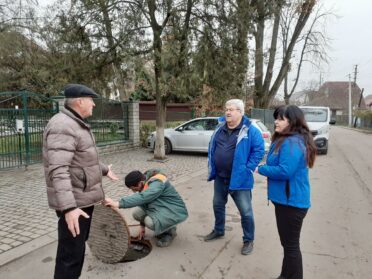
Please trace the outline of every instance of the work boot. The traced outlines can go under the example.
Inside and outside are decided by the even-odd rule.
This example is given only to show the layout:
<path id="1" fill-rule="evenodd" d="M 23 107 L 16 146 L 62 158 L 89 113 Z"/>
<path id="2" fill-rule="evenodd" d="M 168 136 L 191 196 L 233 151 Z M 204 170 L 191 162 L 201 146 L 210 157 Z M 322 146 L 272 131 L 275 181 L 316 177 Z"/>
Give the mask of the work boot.
<path id="1" fill-rule="evenodd" d="M 224 235 L 224 233 L 219 233 L 214 230 L 212 232 L 205 236 L 204 237 L 204 241 L 208 242 L 209 241 L 216 239 L 222 238 Z"/>
<path id="2" fill-rule="evenodd" d="M 157 240 L 156 245 L 159 247 L 168 247 L 172 242 L 175 236 L 176 235 L 168 234 L 170 233 L 165 233 L 161 238 Z"/>
<path id="3" fill-rule="evenodd" d="M 163 233 L 157 237 L 158 239 L 156 243 L 157 246 L 160 247 L 167 247 L 171 244 L 173 240 L 176 236 L 177 235 L 176 231 L 176 227 L 173 227 L 167 231 Z"/>
<path id="4" fill-rule="evenodd" d="M 165 234 L 165 232 L 157 235 L 154 236 L 158 239 L 161 239 Z"/>
<path id="5" fill-rule="evenodd" d="M 177 231 L 176 226 L 173 227 L 166 232 L 168 233 L 175 237 L 177 234 L 176 229 Z"/>
<path id="6" fill-rule="evenodd" d="M 241 250 L 241 254 L 244 255 L 248 255 L 252 253 L 253 249 L 253 241 L 246 241 L 246 243 L 245 241 Z"/>

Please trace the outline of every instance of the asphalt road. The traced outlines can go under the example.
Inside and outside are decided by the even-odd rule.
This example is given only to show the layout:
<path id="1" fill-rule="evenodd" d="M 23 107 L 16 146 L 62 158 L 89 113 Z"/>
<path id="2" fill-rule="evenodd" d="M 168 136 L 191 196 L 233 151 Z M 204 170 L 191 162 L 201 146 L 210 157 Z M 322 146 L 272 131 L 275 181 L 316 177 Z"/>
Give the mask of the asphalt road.
<path id="1" fill-rule="evenodd" d="M 338 127 L 332 127 L 330 144 L 328 155 L 318 155 L 315 167 L 310 172 L 312 191 L 312 205 L 304 222 L 301 242 L 304 265 L 304 278 L 372 278 L 372 139 L 372 135 Z M 229 201 L 227 213 L 227 229 L 225 238 L 209 243 L 202 242 L 202 235 L 209 233 L 213 225 L 213 214 L 211 205 L 212 193 L 212 184 L 206 182 L 204 173 L 179 182 L 176 187 L 184 198 L 190 213 L 189 219 L 178 227 L 178 235 L 171 247 L 161 249 L 156 247 L 147 257 L 135 262 L 111 265 L 103 264 L 88 252 L 82 278 L 226 278 L 276 278 L 279 274 L 282 256 L 282 252 L 276 229 L 273 205 L 267 206 L 265 181 L 261 176 L 256 176 L 256 187 L 254 191 L 254 208 L 256 224 L 256 235 L 254 253 L 248 256 L 240 256 L 241 240 L 241 231 L 239 217 L 236 207 Z M 54 242 L 0 268 L 0 278 L 52 278 L 55 249 Z"/>
<path id="2" fill-rule="evenodd" d="M 372 193 L 372 134 L 361 133 L 354 130 L 336 127 L 332 127 L 330 144 L 328 155 L 318 157 L 315 168 L 311 175 L 312 187 L 312 207 L 304 226 L 303 243 L 303 251 L 305 255 L 305 270 L 308 278 L 372 278 Z"/>

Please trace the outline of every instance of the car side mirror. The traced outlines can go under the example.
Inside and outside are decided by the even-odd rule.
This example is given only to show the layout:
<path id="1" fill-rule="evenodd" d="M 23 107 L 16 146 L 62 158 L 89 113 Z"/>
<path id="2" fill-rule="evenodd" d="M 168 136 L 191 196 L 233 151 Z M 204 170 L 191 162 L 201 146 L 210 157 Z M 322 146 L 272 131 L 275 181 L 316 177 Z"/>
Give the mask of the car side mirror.
<path id="1" fill-rule="evenodd" d="M 336 124 L 336 120 L 335 119 L 331 119 L 333 120 L 330 120 L 329 124 L 334 125 Z"/>
<path id="2" fill-rule="evenodd" d="M 176 131 L 181 132 L 185 129 L 184 128 L 182 125 L 180 128 L 179 126 L 176 130 Z"/>

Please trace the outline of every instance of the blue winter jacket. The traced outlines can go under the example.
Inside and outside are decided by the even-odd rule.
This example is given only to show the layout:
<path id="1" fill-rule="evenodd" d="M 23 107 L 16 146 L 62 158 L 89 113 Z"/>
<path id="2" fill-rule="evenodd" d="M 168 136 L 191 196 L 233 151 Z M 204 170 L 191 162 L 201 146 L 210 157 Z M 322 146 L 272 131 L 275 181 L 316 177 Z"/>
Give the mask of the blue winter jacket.
<path id="1" fill-rule="evenodd" d="M 303 137 L 299 135 L 294 135 L 285 139 L 278 151 L 275 151 L 275 141 L 271 146 L 267 156 L 266 165 L 263 165 L 258 168 L 258 172 L 268 178 L 268 199 L 276 203 L 287 205 L 299 208 L 310 208 L 310 190 L 308 170 L 306 159 L 306 146 L 305 148 Z"/>
<path id="2" fill-rule="evenodd" d="M 261 132 L 255 126 L 251 125 L 251 121 L 245 115 L 243 118 L 243 124 L 239 132 L 233 162 L 229 188 L 231 190 L 241 190 L 252 189 L 254 183 L 253 172 L 264 156 L 265 152 L 264 147 L 264 141 Z M 216 139 L 221 131 L 221 127 L 226 124 L 224 116 L 219 119 L 220 124 L 216 129 L 212 136 L 209 144 L 208 159 L 208 168 L 209 172 L 208 181 L 214 180 L 216 176 L 216 170 L 214 162 L 214 154 L 216 146 Z"/>

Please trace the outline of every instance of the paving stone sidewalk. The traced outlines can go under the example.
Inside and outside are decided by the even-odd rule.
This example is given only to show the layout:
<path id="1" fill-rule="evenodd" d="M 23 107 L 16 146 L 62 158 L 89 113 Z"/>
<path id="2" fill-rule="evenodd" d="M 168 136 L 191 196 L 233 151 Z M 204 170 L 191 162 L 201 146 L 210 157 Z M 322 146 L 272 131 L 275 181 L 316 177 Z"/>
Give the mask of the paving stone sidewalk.
<path id="1" fill-rule="evenodd" d="M 26 171 L 24 168 L 0 171 L 0 257 L 18 248 L 29 245 L 29 249 L 38 248 L 30 244 L 37 240 L 55 233 L 57 226 L 57 220 L 55 212 L 48 208 L 43 170 L 42 164 L 30 165 Z M 121 178 L 134 169 L 144 170 L 155 167 L 163 169 L 174 183 L 187 179 L 191 176 L 202 172 L 206 172 L 207 166 L 207 158 L 206 154 L 170 154 L 165 162 L 160 162 L 152 160 L 153 154 L 146 149 L 138 149 L 130 151 L 108 155 L 101 156 L 102 163 L 113 164 L 112 170 Z M 129 190 L 124 186 L 122 179 L 117 182 L 113 182 L 104 177 L 104 188 L 107 196 L 114 198 L 129 194 Z M 0 266 L 5 263 L 0 262 Z"/>

